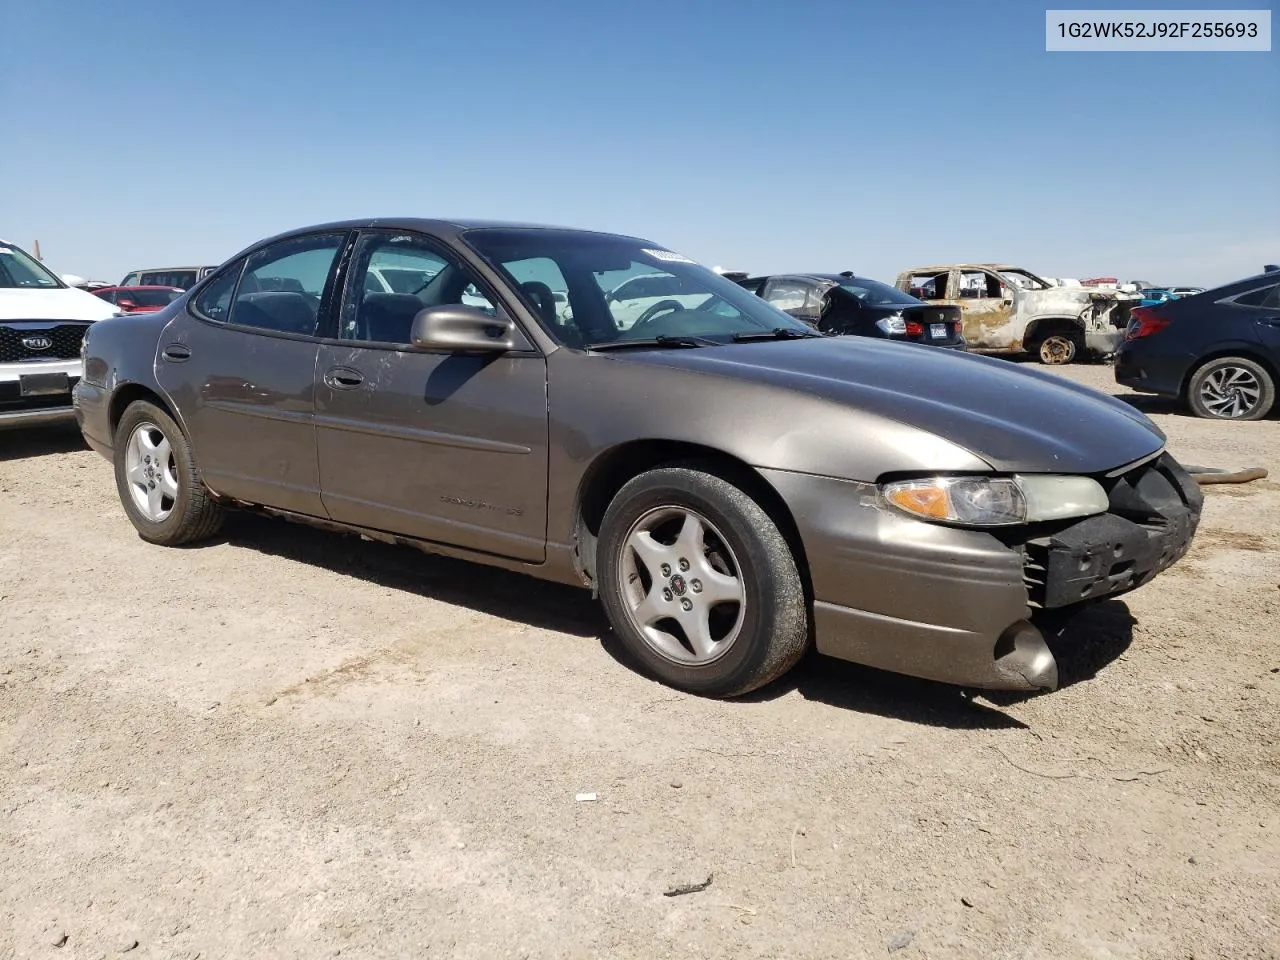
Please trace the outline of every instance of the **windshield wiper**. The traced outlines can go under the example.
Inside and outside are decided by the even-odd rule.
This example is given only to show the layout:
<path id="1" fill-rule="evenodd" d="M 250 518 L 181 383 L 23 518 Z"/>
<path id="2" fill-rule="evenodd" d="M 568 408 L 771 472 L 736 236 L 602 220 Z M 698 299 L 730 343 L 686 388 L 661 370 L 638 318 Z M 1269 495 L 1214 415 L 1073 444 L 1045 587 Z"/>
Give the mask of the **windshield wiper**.
<path id="1" fill-rule="evenodd" d="M 737 343 L 767 340 L 780 340 L 822 337 L 821 333 L 797 330 L 793 328 L 779 327 L 769 331 L 736 333 L 732 337 L 732 341 Z"/>
<path id="2" fill-rule="evenodd" d="M 652 338 L 622 339 L 592 343 L 587 345 L 586 349 L 596 351 L 612 350 L 628 348 L 689 348 L 719 345 L 716 341 L 689 336 L 676 336 L 660 335 Z"/>

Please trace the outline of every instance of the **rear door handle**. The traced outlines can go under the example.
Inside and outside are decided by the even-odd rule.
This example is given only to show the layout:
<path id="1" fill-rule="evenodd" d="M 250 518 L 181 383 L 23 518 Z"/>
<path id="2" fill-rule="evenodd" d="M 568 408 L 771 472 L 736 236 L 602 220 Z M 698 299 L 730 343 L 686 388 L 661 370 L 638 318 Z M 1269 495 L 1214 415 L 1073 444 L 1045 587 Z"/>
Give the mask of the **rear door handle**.
<path id="1" fill-rule="evenodd" d="M 183 362 L 191 358 L 191 349 L 184 344 L 178 343 L 174 343 L 166 346 L 162 353 L 164 359 L 174 362 Z"/>
<path id="2" fill-rule="evenodd" d="M 348 390 L 357 388 L 363 383 L 364 377 L 360 372 L 348 367 L 335 367 L 327 371 L 323 378 L 326 385 L 335 390 Z"/>

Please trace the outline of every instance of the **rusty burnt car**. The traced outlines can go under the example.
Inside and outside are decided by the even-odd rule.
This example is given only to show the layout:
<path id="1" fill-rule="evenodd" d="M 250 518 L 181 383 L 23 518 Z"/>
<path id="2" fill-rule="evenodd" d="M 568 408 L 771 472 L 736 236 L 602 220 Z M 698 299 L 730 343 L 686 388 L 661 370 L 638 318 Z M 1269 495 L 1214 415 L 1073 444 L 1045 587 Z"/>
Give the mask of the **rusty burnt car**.
<path id="1" fill-rule="evenodd" d="M 622 649 L 637 668 L 676 688 L 705 695 L 742 695 L 785 673 L 806 650 L 965 686 L 1035 691 L 1056 686 L 1057 664 L 1036 621 L 1043 611 L 1066 610 L 1143 585 L 1185 553 L 1203 503 L 1197 486 L 1166 451 L 1163 434 L 1142 413 L 1099 392 L 988 358 L 858 337 L 827 338 L 689 258 L 646 240 L 560 228 L 408 219 L 341 222 L 294 231 L 248 247 L 163 311 L 91 326 L 74 404 L 87 443 L 112 461 L 123 509 L 143 540 L 170 546 L 213 536 L 228 509 L 246 509 L 586 587 L 599 596 Z M 706 296 L 620 323 L 606 294 L 631 277 L 666 275 Z M 419 271 L 417 288 L 393 293 L 367 281 L 368 272 L 391 267 Z"/>
<path id="2" fill-rule="evenodd" d="M 1046 364 L 1066 364 L 1089 355 L 1110 356 L 1122 342 L 1130 311 L 1140 300 L 1135 296 L 1082 286 L 1058 286 L 1018 266 L 992 263 L 969 263 L 912 268 L 898 274 L 896 287 L 931 304 L 959 306 L 963 319 L 963 335 L 970 351 L 1007 355 L 1030 354 Z"/>

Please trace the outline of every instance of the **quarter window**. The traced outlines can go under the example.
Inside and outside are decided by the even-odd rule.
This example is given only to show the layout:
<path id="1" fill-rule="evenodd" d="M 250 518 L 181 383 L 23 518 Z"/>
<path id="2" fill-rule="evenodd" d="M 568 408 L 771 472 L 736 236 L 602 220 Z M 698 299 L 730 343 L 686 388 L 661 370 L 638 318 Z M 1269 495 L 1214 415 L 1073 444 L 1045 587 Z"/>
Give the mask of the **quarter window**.
<path id="1" fill-rule="evenodd" d="M 213 280 L 201 293 L 194 304 L 194 310 L 199 314 L 209 319 L 220 322 L 228 322 L 233 296 L 243 263 L 238 263 Z"/>
<path id="2" fill-rule="evenodd" d="M 229 322 L 268 331 L 314 336 L 321 301 L 337 255 L 347 235 L 339 233 L 289 239 L 259 251 L 249 258 L 235 294 Z"/>
<path id="3" fill-rule="evenodd" d="M 1280 284 L 1251 291 L 1236 298 L 1234 302 L 1239 305 L 1269 308 L 1280 308 Z"/>

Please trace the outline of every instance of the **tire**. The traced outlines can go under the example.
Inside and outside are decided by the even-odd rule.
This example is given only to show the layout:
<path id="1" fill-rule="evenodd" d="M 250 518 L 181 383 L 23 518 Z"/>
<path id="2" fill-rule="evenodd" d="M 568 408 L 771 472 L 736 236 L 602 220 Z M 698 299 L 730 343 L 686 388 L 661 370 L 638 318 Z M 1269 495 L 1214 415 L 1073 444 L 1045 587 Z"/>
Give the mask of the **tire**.
<path id="1" fill-rule="evenodd" d="M 599 591 L 606 614 L 628 657 L 642 670 L 665 684 L 695 694 L 720 697 L 739 696 L 765 685 L 788 671 L 806 651 L 809 635 L 808 607 L 794 556 L 777 526 L 757 502 L 729 481 L 691 465 L 657 468 L 632 479 L 615 496 L 604 515 L 598 548 Z M 700 537 L 689 523 L 698 524 Z"/>
<path id="2" fill-rule="evenodd" d="M 1242 421 L 1261 420 L 1272 410 L 1276 397 L 1276 384 L 1270 373 L 1256 361 L 1244 357 L 1228 356 L 1210 360 L 1195 371 L 1188 384 L 1186 400 L 1193 413 L 1200 418 Z"/>
<path id="3" fill-rule="evenodd" d="M 1083 354 L 1084 347 L 1081 335 L 1074 331 L 1054 331 L 1042 338 L 1036 346 L 1036 353 L 1040 363 L 1048 365 L 1059 365 L 1071 363 Z"/>
<path id="4" fill-rule="evenodd" d="M 157 405 L 144 401 L 136 401 L 125 410 L 116 429 L 114 441 L 114 464 L 118 494 L 127 515 L 143 540 L 160 545 L 177 546 L 209 538 L 221 527 L 225 514 L 224 508 L 210 498 L 201 481 L 189 443 L 172 417 Z"/>

